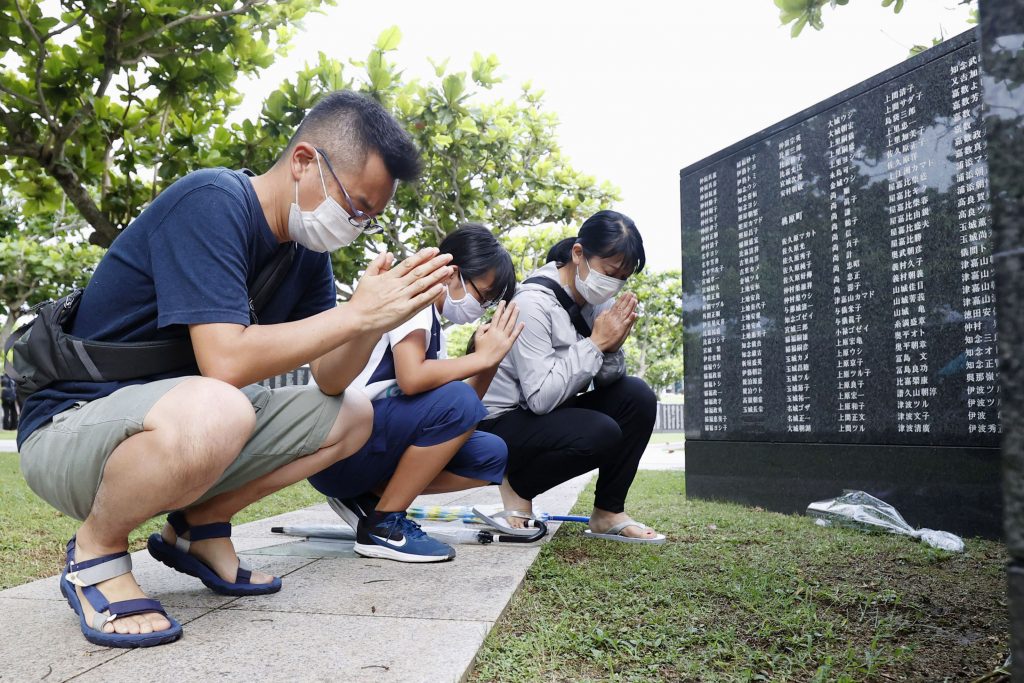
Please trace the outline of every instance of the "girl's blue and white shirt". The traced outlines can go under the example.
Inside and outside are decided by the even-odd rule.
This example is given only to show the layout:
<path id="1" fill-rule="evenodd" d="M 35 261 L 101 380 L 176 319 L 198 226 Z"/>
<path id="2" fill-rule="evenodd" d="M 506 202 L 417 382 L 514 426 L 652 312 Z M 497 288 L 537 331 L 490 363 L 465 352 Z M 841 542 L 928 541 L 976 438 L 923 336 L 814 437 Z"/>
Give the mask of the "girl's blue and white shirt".
<path id="1" fill-rule="evenodd" d="M 403 340 L 411 333 L 422 329 L 427 335 L 426 359 L 434 360 L 446 358 L 445 341 L 440 318 L 435 306 L 431 304 L 404 324 L 384 334 L 373 350 L 366 366 L 350 386 L 360 390 L 372 400 L 402 394 L 397 382 L 393 352 L 393 347 Z"/>

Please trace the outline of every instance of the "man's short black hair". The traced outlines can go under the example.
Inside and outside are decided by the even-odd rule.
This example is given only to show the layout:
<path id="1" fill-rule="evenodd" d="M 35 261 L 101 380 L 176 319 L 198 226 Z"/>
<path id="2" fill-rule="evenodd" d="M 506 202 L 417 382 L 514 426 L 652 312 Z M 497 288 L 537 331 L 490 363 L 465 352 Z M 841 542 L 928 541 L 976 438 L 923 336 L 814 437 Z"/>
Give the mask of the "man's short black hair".
<path id="1" fill-rule="evenodd" d="M 324 147 L 336 169 L 354 172 L 362 171 L 370 151 L 380 154 L 388 172 L 397 181 L 414 181 L 422 171 L 419 153 L 410 135 L 401 126 L 397 120 L 374 99 L 352 91 L 335 91 L 323 95 L 307 113 L 291 139 L 282 157 L 286 157 L 298 142 L 307 142 L 316 147 Z"/>

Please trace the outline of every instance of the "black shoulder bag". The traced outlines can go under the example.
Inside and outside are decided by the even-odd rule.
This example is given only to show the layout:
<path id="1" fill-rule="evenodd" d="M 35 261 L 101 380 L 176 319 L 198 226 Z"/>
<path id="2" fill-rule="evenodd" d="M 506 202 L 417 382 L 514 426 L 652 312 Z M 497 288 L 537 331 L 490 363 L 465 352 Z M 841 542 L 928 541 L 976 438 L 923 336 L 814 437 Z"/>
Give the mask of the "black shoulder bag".
<path id="1" fill-rule="evenodd" d="M 17 398 L 20 406 L 32 394 L 57 381 L 122 381 L 166 373 L 192 366 L 196 362 L 190 338 L 140 342 L 107 342 L 84 339 L 67 333 L 79 308 L 83 289 L 77 288 L 61 299 L 39 303 L 32 310 L 37 316 L 13 333 L 4 346 L 5 371 L 17 384 Z M 256 324 L 258 312 L 262 310 L 289 271 L 294 255 L 294 244 L 288 243 L 281 246 L 270 261 L 258 274 L 249 293 L 250 321 Z"/>

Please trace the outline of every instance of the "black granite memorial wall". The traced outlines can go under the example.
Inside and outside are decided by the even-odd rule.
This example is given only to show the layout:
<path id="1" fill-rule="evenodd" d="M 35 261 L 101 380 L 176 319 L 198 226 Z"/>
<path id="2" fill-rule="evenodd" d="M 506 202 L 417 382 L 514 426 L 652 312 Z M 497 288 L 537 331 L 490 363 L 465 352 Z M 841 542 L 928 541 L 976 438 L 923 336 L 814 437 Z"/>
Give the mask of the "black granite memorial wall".
<path id="1" fill-rule="evenodd" d="M 995 268 L 998 306 L 1003 438 L 1002 442 L 1005 513 L 1004 527 L 1007 547 L 1011 559 L 1008 569 L 1009 601 L 1014 678 L 1018 680 L 1024 657 L 1024 0 L 984 0 L 980 3 L 984 113 L 988 143 L 993 232 L 993 262 Z"/>
<path id="2" fill-rule="evenodd" d="M 786 512 L 803 511 L 810 502 L 840 494 L 844 488 L 863 489 L 895 505 L 912 524 L 972 535 L 999 536 L 1001 520 L 999 477 L 1000 402 L 986 140 L 981 115 L 980 51 L 972 30 L 680 171 L 684 293 L 687 495 L 744 502 Z"/>

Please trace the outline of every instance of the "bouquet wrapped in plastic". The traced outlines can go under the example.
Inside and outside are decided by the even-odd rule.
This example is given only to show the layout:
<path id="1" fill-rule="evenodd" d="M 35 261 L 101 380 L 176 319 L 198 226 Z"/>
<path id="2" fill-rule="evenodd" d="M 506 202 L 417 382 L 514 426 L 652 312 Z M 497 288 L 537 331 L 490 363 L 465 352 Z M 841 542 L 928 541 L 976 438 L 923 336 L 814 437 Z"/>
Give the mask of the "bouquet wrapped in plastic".
<path id="1" fill-rule="evenodd" d="M 965 549 L 963 539 L 951 533 L 924 528 L 916 530 L 908 524 L 894 507 L 863 491 L 846 490 L 840 497 L 814 502 L 808 506 L 806 514 L 816 520 L 816 524 L 827 526 L 835 525 L 867 531 L 885 532 L 910 536 L 936 548 L 954 552 L 961 552 Z"/>

